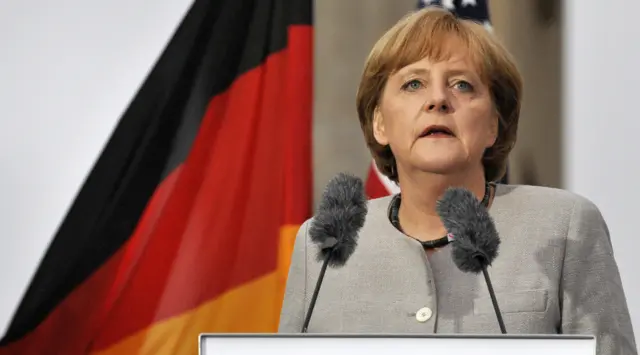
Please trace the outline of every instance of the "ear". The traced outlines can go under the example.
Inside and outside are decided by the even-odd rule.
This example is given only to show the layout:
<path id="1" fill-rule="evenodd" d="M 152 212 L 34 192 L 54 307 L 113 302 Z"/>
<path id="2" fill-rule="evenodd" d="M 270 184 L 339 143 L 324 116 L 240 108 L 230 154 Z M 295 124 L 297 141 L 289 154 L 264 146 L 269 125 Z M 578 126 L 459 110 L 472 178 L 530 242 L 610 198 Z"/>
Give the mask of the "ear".
<path id="1" fill-rule="evenodd" d="M 373 122 L 373 133 L 374 137 L 379 144 L 384 146 L 389 144 L 388 139 L 386 134 L 384 120 L 382 114 L 377 106 L 374 111 Z"/>

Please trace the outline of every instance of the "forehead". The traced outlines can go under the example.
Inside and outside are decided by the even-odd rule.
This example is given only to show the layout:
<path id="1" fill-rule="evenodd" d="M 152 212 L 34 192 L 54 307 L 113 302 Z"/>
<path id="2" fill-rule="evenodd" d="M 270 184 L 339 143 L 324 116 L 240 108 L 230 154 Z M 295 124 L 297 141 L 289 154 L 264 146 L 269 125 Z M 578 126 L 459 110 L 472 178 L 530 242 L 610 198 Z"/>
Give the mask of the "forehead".
<path id="1" fill-rule="evenodd" d="M 427 75 L 435 70 L 447 72 L 449 74 L 463 74 L 475 76 L 479 76 L 477 63 L 476 65 L 463 50 L 456 53 L 452 53 L 451 55 L 441 59 L 432 59 L 428 57 L 423 58 L 416 61 L 396 70 L 395 72 L 391 73 L 391 76 L 403 77 L 414 74 L 417 75 Z"/>
<path id="2" fill-rule="evenodd" d="M 480 77 L 484 77 L 483 62 L 481 58 L 468 42 L 463 38 L 454 34 L 448 34 L 447 36 L 439 37 L 440 41 L 428 40 L 421 46 L 418 42 L 413 46 L 408 46 L 403 50 L 396 53 L 395 59 L 390 64 L 388 73 L 391 75 L 398 74 L 402 75 L 411 72 L 419 72 L 428 70 L 431 66 L 438 64 L 449 70 L 472 72 Z"/>

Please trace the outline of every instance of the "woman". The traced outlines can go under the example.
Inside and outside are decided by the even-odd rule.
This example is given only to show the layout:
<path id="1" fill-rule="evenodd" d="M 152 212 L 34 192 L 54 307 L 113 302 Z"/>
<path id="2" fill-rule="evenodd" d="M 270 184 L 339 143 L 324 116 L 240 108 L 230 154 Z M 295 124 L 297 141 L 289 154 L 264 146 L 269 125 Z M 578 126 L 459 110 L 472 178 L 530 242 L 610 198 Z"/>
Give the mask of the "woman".
<path id="1" fill-rule="evenodd" d="M 435 203 L 448 186 L 462 186 L 471 191 L 487 206 L 501 236 L 500 255 L 491 265 L 490 274 L 508 333 L 533 334 L 575 333 L 597 335 L 599 355 L 636 354 L 633 331 L 606 224 L 596 206 L 586 199 L 568 192 L 550 188 L 493 184 L 503 176 L 508 156 L 515 143 L 522 91 L 522 79 L 509 54 L 481 25 L 458 19 L 447 11 L 431 8 L 413 13 L 400 21 L 377 42 L 367 60 L 357 96 L 357 109 L 366 142 L 381 172 L 401 185 L 402 194 L 370 201 L 365 224 L 360 232 L 358 248 L 343 268 L 328 270 L 308 331 L 316 333 L 500 333 L 483 276 L 463 273 L 453 265 L 444 227 L 435 211 Z M 280 332 L 299 332 L 321 265 L 315 260 L 316 248 L 306 236 L 309 220 L 300 229 L 295 244 L 281 317 Z"/>

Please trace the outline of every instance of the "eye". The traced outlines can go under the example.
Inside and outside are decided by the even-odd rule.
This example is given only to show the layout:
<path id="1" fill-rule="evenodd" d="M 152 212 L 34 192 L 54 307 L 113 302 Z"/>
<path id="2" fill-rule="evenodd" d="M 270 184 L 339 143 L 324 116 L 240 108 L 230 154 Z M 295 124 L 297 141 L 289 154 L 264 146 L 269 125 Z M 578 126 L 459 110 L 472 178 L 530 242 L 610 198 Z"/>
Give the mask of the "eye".
<path id="1" fill-rule="evenodd" d="M 412 79 L 414 80 L 411 80 L 402 85 L 402 89 L 404 90 L 411 91 L 415 91 L 419 89 L 423 86 L 421 82 L 418 80 L 416 79 Z"/>
<path id="2" fill-rule="evenodd" d="M 469 83 L 463 80 L 462 80 L 455 82 L 453 86 L 456 89 L 462 92 L 472 92 L 473 90 L 473 86 Z"/>

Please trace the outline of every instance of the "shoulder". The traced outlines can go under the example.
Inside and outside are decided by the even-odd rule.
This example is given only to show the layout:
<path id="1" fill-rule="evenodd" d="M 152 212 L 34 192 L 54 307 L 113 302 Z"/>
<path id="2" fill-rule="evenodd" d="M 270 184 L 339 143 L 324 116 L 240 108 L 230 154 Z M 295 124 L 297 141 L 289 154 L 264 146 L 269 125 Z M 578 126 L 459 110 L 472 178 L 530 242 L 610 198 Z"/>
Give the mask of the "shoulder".
<path id="1" fill-rule="evenodd" d="M 365 219 L 364 224 L 357 234 L 360 241 L 364 239 L 368 240 L 373 239 L 379 239 L 390 234 L 398 233 L 394 228 L 389 219 L 388 214 L 390 204 L 395 195 L 391 195 L 378 198 L 367 200 L 367 213 Z M 308 230 L 314 222 L 314 217 L 311 217 L 302 224 L 297 232 L 295 249 L 301 251 L 307 246 L 312 244 L 308 235 Z"/>
<path id="2" fill-rule="evenodd" d="M 602 215 L 596 204 L 582 195 L 566 190 L 548 187 L 523 185 L 497 185 L 497 189 L 495 201 L 501 214 L 513 216 L 518 215 L 524 216 L 532 222 L 550 224 L 554 224 L 558 227 L 562 226 L 568 230 L 575 229 L 607 229 Z"/>
<path id="3" fill-rule="evenodd" d="M 396 195 L 391 195 L 369 200 L 367 206 L 368 210 L 367 213 L 367 217 L 372 216 L 387 216 L 389 207 L 392 200 Z"/>
<path id="4" fill-rule="evenodd" d="M 497 185 L 496 195 L 495 199 L 505 206 L 513 209 L 524 208 L 530 209 L 537 208 L 543 208 L 548 212 L 562 210 L 567 210 L 571 211 L 578 210 L 592 210 L 597 211 L 598 209 L 596 205 L 586 197 L 570 191 L 556 188 L 540 186 L 520 185 Z"/>
<path id="5" fill-rule="evenodd" d="M 528 202 L 538 202 L 547 201 L 551 203 L 575 204 L 576 203 L 591 203 L 588 199 L 583 196 L 567 190 L 557 188 L 541 186 L 521 185 L 508 185 L 498 184 L 496 198 L 502 198 L 502 197 L 515 200 L 520 200 Z"/>
<path id="6" fill-rule="evenodd" d="M 378 198 L 367 200 L 367 215 L 366 213 L 365 227 L 370 222 L 372 222 L 381 219 L 388 222 L 388 210 L 391 202 L 395 195 L 391 195 Z M 299 229 L 298 234 L 305 234 L 313 222 L 315 217 L 310 217 L 302 223 Z"/>

